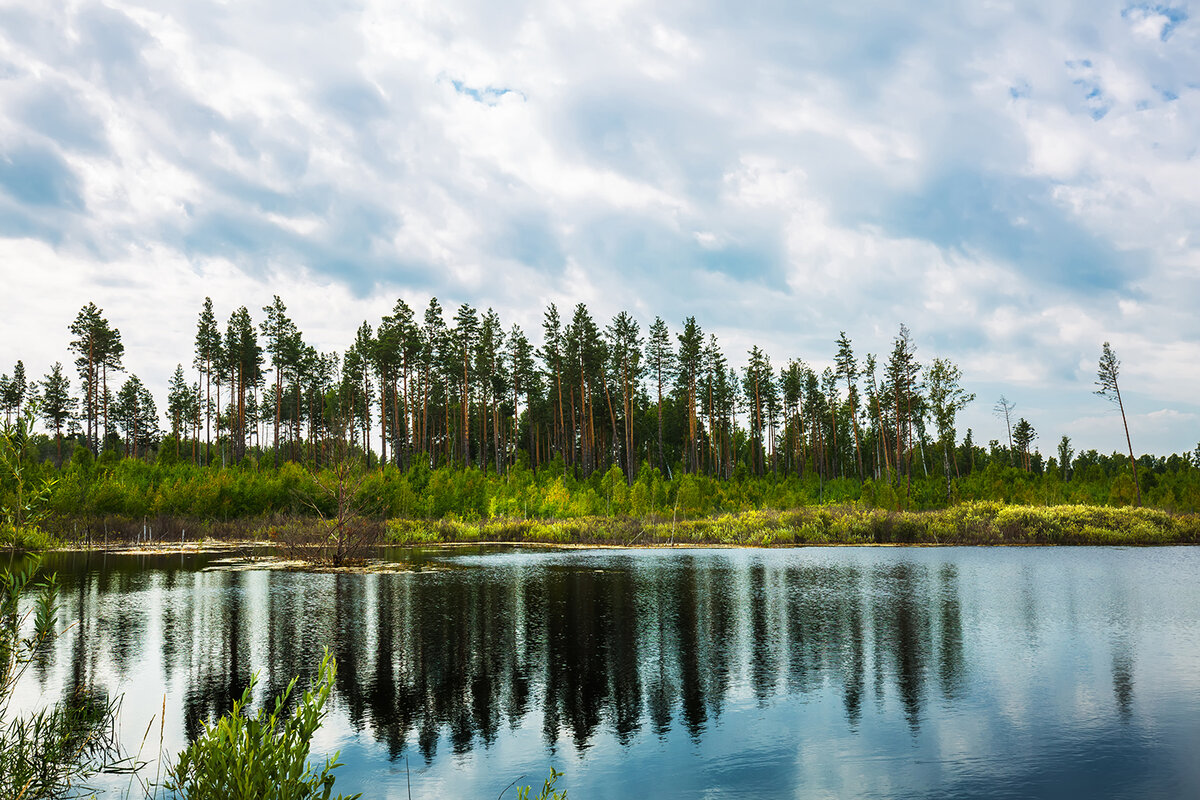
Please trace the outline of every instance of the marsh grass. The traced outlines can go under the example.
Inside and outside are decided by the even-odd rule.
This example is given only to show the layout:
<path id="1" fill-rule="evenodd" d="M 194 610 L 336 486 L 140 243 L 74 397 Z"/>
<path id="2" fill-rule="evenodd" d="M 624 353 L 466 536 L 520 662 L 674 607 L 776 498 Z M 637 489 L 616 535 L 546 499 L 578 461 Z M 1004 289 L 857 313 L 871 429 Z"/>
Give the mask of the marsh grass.
<path id="1" fill-rule="evenodd" d="M 934 511 L 896 512 L 851 505 L 808 507 L 786 511 L 765 510 L 681 520 L 663 518 L 585 517 L 557 520 L 495 518 L 470 522 L 451 517 L 434 521 L 395 519 L 386 522 L 386 542 L 403 545 L 490 542 L 559 544 L 670 545 L 684 544 L 766 546 L 898 544 L 929 545 L 1155 545 L 1200 543 L 1200 515 L 1172 515 L 1156 509 L 1069 505 L 1044 507 L 1007 505 L 991 502 L 969 502 Z"/>

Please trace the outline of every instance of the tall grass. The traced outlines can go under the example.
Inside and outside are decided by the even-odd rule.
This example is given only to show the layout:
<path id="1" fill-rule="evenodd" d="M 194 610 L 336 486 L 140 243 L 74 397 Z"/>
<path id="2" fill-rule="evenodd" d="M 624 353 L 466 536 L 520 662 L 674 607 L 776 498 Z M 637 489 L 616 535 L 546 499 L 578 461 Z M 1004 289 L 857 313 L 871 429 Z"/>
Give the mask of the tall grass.
<path id="1" fill-rule="evenodd" d="M 386 528 L 389 543 L 412 545 L 435 543 L 514 542 L 561 544 L 667 545 L 672 544 L 739 545 L 761 546 L 842 544 L 1015 545 L 1151 545 L 1200 543 L 1200 515 L 1171 515 L 1155 509 L 1084 506 L 1011 506 L 990 502 L 970 502 L 938 510 L 919 512 L 894 512 L 854 505 L 808 507 L 786 511 L 765 510 L 681 520 L 658 517 L 639 518 L 594 516 L 559 520 L 496 518 L 468 522 L 454 517 L 431 521 L 389 519 Z"/>

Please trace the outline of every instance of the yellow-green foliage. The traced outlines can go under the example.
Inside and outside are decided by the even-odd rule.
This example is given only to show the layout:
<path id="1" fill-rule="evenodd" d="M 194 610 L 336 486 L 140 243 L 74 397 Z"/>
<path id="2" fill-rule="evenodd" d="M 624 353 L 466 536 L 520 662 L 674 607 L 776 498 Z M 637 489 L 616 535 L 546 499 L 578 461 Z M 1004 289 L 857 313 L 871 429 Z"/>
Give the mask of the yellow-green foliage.
<path id="1" fill-rule="evenodd" d="M 39 527 L 23 525 L 19 528 L 0 522 L 0 547 L 32 552 L 46 550 L 56 546 L 57 540 Z"/>
<path id="2" fill-rule="evenodd" d="M 388 541 L 403 544 L 470 541 L 668 545 L 707 544 L 760 546 L 842 544 L 1163 544 L 1200 542 L 1200 516 L 1176 516 L 1150 509 L 1079 506 L 1010 506 L 989 502 L 969 502 L 941 510 L 924 512 L 886 511 L 859 505 L 805 507 L 788 511 L 760 510 L 690 519 L 591 516 L 554 520 L 496 518 L 468 524 L 453 517 L 433 522 L 394 520 L 388 522 Z"/>

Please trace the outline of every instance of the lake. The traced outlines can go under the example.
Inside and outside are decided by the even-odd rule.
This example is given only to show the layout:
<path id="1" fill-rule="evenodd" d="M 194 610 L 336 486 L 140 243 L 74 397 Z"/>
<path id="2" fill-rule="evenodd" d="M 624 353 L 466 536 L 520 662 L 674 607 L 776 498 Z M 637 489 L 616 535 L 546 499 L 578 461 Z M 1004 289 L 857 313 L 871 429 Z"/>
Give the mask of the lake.
<path id="1" fill-rule="evenodd" d="M 44 562 L 63 584 L 60 636 L 49 658 L 27 672 L 17 694 L 20 708 L 57 699 L 77 684 L 95 684 L 124 696 L 120 725 L 124 747 L 153 762 L 161 733 L 164 751 L 175 753 L 258 675 L 257 702 L 278 691 L 295 674 L 309 680 L 327 646 L 340 663 L 335 697 L 313 752 L 342 751 L 337 790 L 391 798 L 431 797 L 495 798 L 516 777 L 537 788 L 553 765 L 573 800 L 615 797 L 1200 798 L 1200 548 L 876 548 L 571 550 L 484 547 L 387 551 L 412 571 L 390 574 L 325 574 L 223 569 L 214 555 L 51 554 Z M 130 783 L 126 776 L 98 780 L 117 798 Z"/>

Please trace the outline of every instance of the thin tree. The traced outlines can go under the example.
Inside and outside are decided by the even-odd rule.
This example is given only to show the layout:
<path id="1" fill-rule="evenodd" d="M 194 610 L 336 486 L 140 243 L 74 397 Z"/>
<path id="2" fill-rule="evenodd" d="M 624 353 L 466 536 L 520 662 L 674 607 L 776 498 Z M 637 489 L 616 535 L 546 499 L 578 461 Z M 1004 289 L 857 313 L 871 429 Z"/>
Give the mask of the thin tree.
<path id="1" fill-rule="evenodd" d="M 94 454 L 98 452 L 99 446 L 98 416 L 99 398 L 98 364 L 100 353 L 99 330 L 101 317 L 100 311 L 94 303 L 89 303 L 80 310 L 75 320 L 69 327 L 69 331 L 74 337 L 70 343 L 69 348 L 78 355 L 75 364 L 80 376 L 84 395 L 83 410 L 86 422 L 86 435 L 88 446 Z"/>
<path id="2" fill-rule="evenodd" d="M 109 429 L 108 418 L 110 393 L 107 387 L 107 375 L 110 368 L 116 373 L 124 371 L 122 360 L 124 353 L 124 348 L 119 330 L 111 326 L 107 320 L 100 317 L 97 335 L 99 346 L 99 363 L 101 371 L 101 388 L 103 399 L 102 405 L 105 441 L 109 436 Z"/>
<path id="3" fill-rule="evenodd" d="M 1070 469 L 1072 458 L 1074 452 L 1072 446 L 1070 437 L 1067 435 L 1063 435 L 1058 446 L 1058 452 L 1060 468 L 1062 472 L 1062 478 L 1065 483 L 1070 480 Z"/>
<path id="4" fill-rule="evenodd" d="M 461 416 L 462 426 L 461 430 L 462 442 L 461 449 L 464 468 L 470 466 L 470 428 L 469 424 L 470 398 L 470 391 L 472 380 L 471 362 L 480 327 L 477 311 L 468 304 L 462 303 L 455 315 L 454 320 L 453 338 L 462 373 L 461 394 Z"/>
<path id="5" fill-rule="evenodd" d="M 219 369 L 217 365 L 222 361 L 222 342 L 211 298 L 206 297 L 198 321 L 195 342 L 195 355 L 193 366 L 204 376 L 205 386 L 205 394 L 204 409 L 206 446 L 205 451 L 205 466 L 211 464 L 211 426 L 213 406 L 212 401 L 212 380 L 214 371 L 217 371 L 218 397 L 219 397 Z"/>
<path id="6" fill-rule="evenodd" d="M 191 387 L 187 384 L 181 364 L 177 364 L 168 388 L 168 413 L 171 419 L 172 435 L 175 440 L 176 457 L 180 456 L 180 452 L 183 424 L 187 418 L 188 411 L 193 398 Z"/>
<path id="7" fill-rule="evenodd" d="M 1021 456 L 1022 468 L 1027 472 L 1031 471 L 1031 465 L 1030 450 L 1033 440 L 1037 438 L 1037 433 L 1031 424 L 1023 417 L 1015 424 L 1013 432 L 1014 442 Z"/>
<path id="8" fill-rule="evenodd" d="M 1010 463 L 1013 464 L 1013 438 L 1011 418 L 1012 413 L 1015 408 L 1015 403 L 1009 402 L 1003 394 L 993 408 L 993 413 L 997 418 L 1003 417 L 1005 421 L 1008 434 Z"/>
<path id="9" fill-rule="evenodd" d="M 11 415 L 14 411 L 20 418 L 21 409 L 30 387 L 27 383 L 24 365 L 19 359 L 14 366 L 14 372 L 11 380 L 6 376 L 0 379 L 0 397 L 2 397 L 6 415 L 6 423 L 11 421 Z"/>
<path id="10" fill-rule="evenodd" d="M 859 478 L 860 482 L 864 479 L 863 466 L 858 423 L 858 399 L 857 378 L 859 374 L 856 360 L 853 354 L 850 341 L 843 330 L 837 341 L 838 350 L 836 358 L 837 375 L 845 379 L 848 392 L 848 406 L 850 413 L 854 438 Z"/>
<path id="11" fill-rule="evenodd" d="M 664 457 L 663 436 L 663 404 L 664 388 L 667 377 L 674 368 L 675 357 L 670 345 L 669 331 L 666 324 L 661 317 L 656 317 L 650 328 L 646 346 L 646 358 L 649 372 L 655 384 L 657 395 L 657 420 L 658 426 L 657 437 L 658 459 L 659 466 L 669 471 Z"/>
<path id="12" fill-rule="evenodd" d="M 1137 463 L 1135 459 L 1118 383 L 1120 364 L 1108 341 L 1103 343 L 1102 354 L 1099 361 L 1097 387 L 1095 394 L 1116 402 L 1120 411 L 1125 432 L 1135 486 L 1136 501 L 1137 505 L 1141 506 L 1140 487 L 1137 471 Z"/>
<path id="13" fill-rule="evenodd" d="M 906 497 L 911 497 L 912 449 L 912 430 L 914 418 L 914 405 L 920 402 L 915 396 L 920 365 L 915 358 L 915 346 L 912 342 L 909 329 L 902 324 L 894 341 L 893 351 L 886 366 L 886 370 L 895 405 L 896 433 L 895 465 L 899 473 L 903 457 L 907 452 L 907 462 L 904 469 L 906 481 Z M 903 447 L 907 441 L 908 448 Z"/>
<path id="14" fill-rule="evenodd" d="M 77 401 L 70 394 L 70 379 L 64 374 L 62 364 L 57 361 L 42 382 L 43 392 L 41 411 L 42 418 L 55 430 L 57 466 L 62 467 L 62 427 L 72 417 Z"/>
<path id="15" fill-rule="evenodd" d="M 641 360 L 641 341 L 638 324 L 629 313 L 621 311 L 605 331 L 609 341 L 609 352 L 613 362 L 614 372 L 619 376 L 621 387 L 623 430 L 622 448 L 625 455 L 625 470 L 627 483 L 632 484 L 634 477 L 634 414 L 635 390 L 640 381 L 642 371 Z"/>
<path id="16" fill-rule="evenodd" d="M 684 320 L 682 332 L 677 335 L 679 346 L 676 358 L 677 374 L 676 389 L 687 411 L 687 471 L 694 473 L 698 472 L 698 422 L 696 410 L 697 402 L 697 382 L 701 373 L 704 342 L 703 334 L 694 317 L 689 316 Z"/>
<path id="17" fill-rule="evenodd" d="M 294 343 L 297 333 L 295 325 L 287 315 L 285 306 L 278 295 L 274 295 L 272 305 L 262 307 L 266 317 L 260 324 L 260 330 L 265 340 L 267 353 L 271 356 L 272 368 L 275 373 L 274 424 L 273 447 L 275 469 L 279 468 L 279 439 L 281 419 L 283 375 L 295 348 Z"/>
<path id="18" fill-rule="evenodd" d="M 951 498 L 951 474 L 950 453 L 955 437 L 955 421 L 957 413 L 976 398 L 974 393 L 965 392 L 960 386 L 961 370 L 947 359 L 935 358 L 926 377 L 929 399 L 943 452 L 943 465 L 945 476 L 947 500 Z"/>
<path id="19" fill-rule="evenodd" d="M 528 454 L 531 466 L 535 474 L 537 466 L 534 456 L 533 398 L 537 391 L 537 371 L 533 359 L 534 351 L 525 335 L 519 326 L 514 325 L 507 338 L 509 352 L 508 357 L 512 376 L 514 429 L 513 436 L 515 444 L 519 423 L 519 395 L 524 394 L 526 402 L 526 423 L 529 440 L 529 449 Z M 516 454 L 516 447 L 514 447 L 513 458 Z"/>

